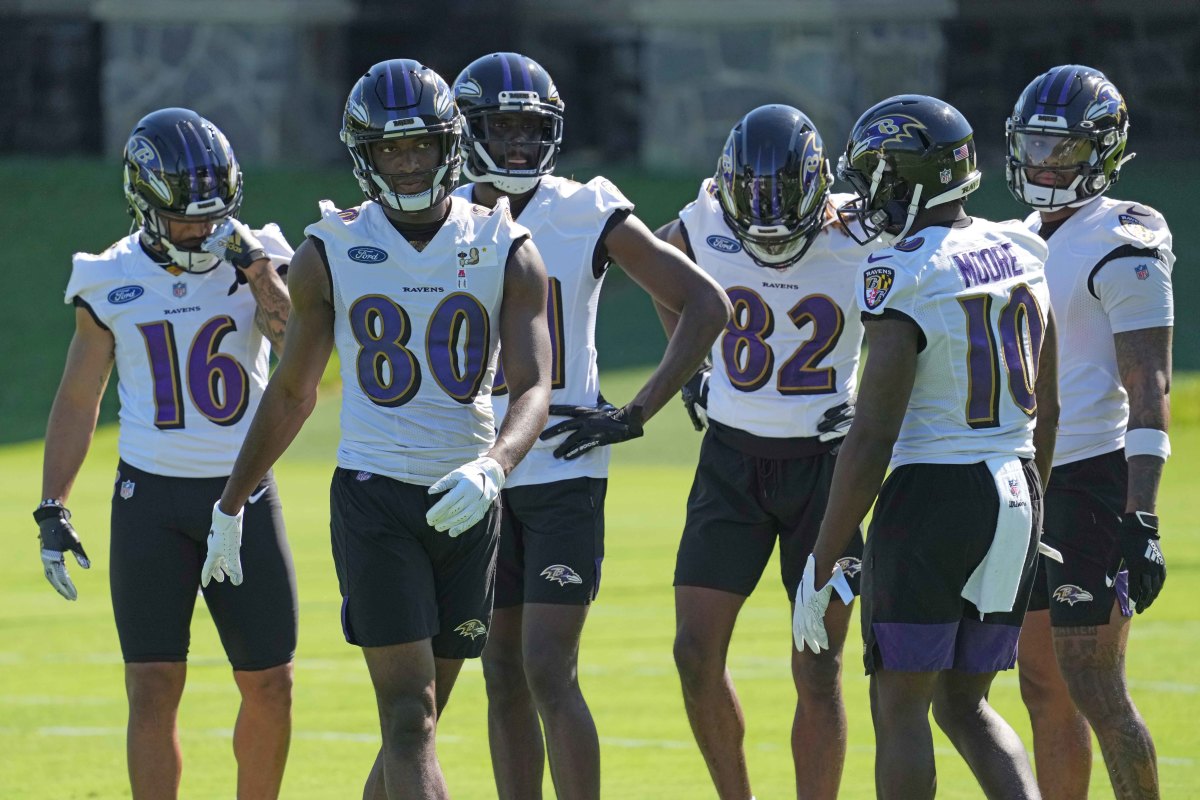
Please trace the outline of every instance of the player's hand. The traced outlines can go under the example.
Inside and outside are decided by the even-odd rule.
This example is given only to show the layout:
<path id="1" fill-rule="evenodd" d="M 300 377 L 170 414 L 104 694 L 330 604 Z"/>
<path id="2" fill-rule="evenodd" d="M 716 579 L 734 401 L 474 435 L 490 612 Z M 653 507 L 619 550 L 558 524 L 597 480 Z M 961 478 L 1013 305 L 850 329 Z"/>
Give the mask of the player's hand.
<path id="1" fill-rule="evenodd" d="M 206 588 L 212 578 L 221 583 L 227 575 L 232 585 L 237 586 L 242 583 L 243 577 L 240 554 L 244 508 L 238 510 L 237 515 L 231 516 L 220 511 L 219 502 L 214 504 L 211 524 L 207 542 L 207 556 L 202 568 L 201 585 Z"/>
<path id="2" fill-rule="evenodd" d="M 839 564 L 835 566 L 829 580 L 820 590 L 815 587 L 816 568 L 814 555 L 810 554 L 797 590 L 793 615 L 793 636 L 796 649 L 803 653 L 806 646 L 816 654 L 829 649 L 828 636 L 823 619 L 835 588 L 843 602 L 848 605 L 853 601 L 853 592 Z"/>
<path id="3" fill-rule="evenodd" d="M 1166 576 L 1165 559 L 1159 542 L 1158 517 L 1152 513 L 1136 511 L 1122 515 L 1118 535 L 1118 539 L 1122 556 L 1122 565 L 1118 567 L 1118 571 L 1123 568 L 1128 570 L 1128 581 L 1129 599 L 1139 614 L 1149 608 L 1163 587 Z"/>
<path id="4" fill-rule="evenodd" d="M 500 464 L 490 457 L 484 456 L 455 469 L 429 487 L 428 494 L 447 493 L 427 511 L 426 522 L 438 532 L 448 531 L 451 537 L 457 537 L 479 522 L 499 496 L 505 481 L 505 473 Z"/>
<path id="5" fill-rule="evenodd" d="M 222 222 L 202 244 L 202 248 L 209 253 L 231 264 L 240 270 L 245 270 L 255 262 L 266 258 L 265 248 L 249 227 L 239 220 L 231 217 Z"/>
<path id="6" fill-rule="evenodd" d="M 818 438 L 820 442 L 826 442 L 844 437 L 852 425 L 855 409 L 851 402 L 847 402 L 831 408 L 825 412 L 821 421 L 817 424 Z"/>
<path id="7" fill-rule="evenodd" d="M 707 407 L 708 392 L 712 368 L 711 363 L 706 360 L 704 364 L 686 384 L 681 388 L 681 395 L 688 415 L 696 431 L 702 431 L 708 426 Z"/>
<path id="8" fill-rule="evenodd" d="M 554 457 L 570 461 L 598 446 L 615 444 L 643 436 L 641 406 L 628 406 L 619 409 L 606 403 L 597 408 L 584 406 L 550 405 L 549 412 L 551 416 L 566 416 L 571 418 L 546 429 L 540 436 L 541 441 L 565 434 L 570 434 L 553 452 Z"/>
<path id="9" fill-rule="evenodd" d="M 90 561 L 70 521 L 70 512 L 59 503 L 44 503 L 32 513 L 39 526 L 39 536 L 44 573 L 49 582 L 66 600 L 73 601 L 77 599 L 77 590 L 67 571 L 64 554 L 70 551 L 81 568 L 90 569 Z"/>

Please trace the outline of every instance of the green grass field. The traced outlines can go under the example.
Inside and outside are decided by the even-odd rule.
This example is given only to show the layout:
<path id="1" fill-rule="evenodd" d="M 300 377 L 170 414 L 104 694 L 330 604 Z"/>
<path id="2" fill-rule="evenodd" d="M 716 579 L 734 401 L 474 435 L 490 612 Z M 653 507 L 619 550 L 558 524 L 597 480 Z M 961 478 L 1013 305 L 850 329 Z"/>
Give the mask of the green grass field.
<path id="1" fill-rule="evenodd" d="M 81 599 L 73 605 L 61 600 L 41 577 L 30 511 L 39 493 L 40 442 L 0 447 L 0 520 L 10 543 L 0 572 L 0 798 L 128 798 L 124 754 L 125 711 L 122 668 L 106 585 L 108 501 L 116 456 L 116 427 L 102 428 L 70 500 L 75 522 L 96 564 L 90 572 L 72 568 Z M 688 729 L 671 655 L 673 624 L 671 579 L 686 495 L 699 442 L 677 403 L 652 422 L 646 438 L 617 448 L 610 487 L 604 586 L 583 639 L 581 679 L 601 733 L 604 796 L 614 798 L 711 798 L 708 775 Z M 337 392 L 331 390 L 277 469 L 300 583 L 301 617 L 291 758 L 283 792 L 285 798 L 356 798 L 379 743 L 373 697 L 360 654 L 341 639 L 339 599 L 329 551 L 327 490 L 337 436 Z M 1177 425 L 1160 505 L 1171 578 L 1157 605 L 1133 624 L 1129 665 L 1133 693 L 1157 740 L 1164 798 L 1200 797 L 1200 681 L 1192 671 L 1200 659 L 1200 606 L 1195 601 L 1200 565 L 1200 536 L 1191 521 L 1200 474 L 1200 425 Z M 749 725 L 746 744 L 753 785 L 759 799 L 792 797 L 792 768 L 788 744 L 793 692 L 789 673 L 790 615 L 774 564 L 743 612 L 729 659 Z M 181 797 L 231 797 L 235 790 L 230 735 L 238 697 L 204 604 L 198 603 L 194 621 L 189 680 L 180 715 L 185 762 Z M 478 663 L 467 664 L 440 728 L 439 751 L 452 793 L 459 798 L 494 798 L 486 735 L 484 690 Z M 850 800 L 873 797 L 873 739 L 856 630 L 848 643 L 845 685 L 850 721 L 850 747 L 841 796 Z M 980 790 L 941 734 L 937 735 L 940 798 L 978 798 Z M 1029 742 L 1014 672 L 997 679 L 992 701 Z M 630 396 L 643 371 L 605 372 L 605 393 L 618 402 Z M 1097 755 L 1093 797 L 1111 796 Z M 1179 410 L 1196 407 L 1195 381 L 1175 400 Z"/>

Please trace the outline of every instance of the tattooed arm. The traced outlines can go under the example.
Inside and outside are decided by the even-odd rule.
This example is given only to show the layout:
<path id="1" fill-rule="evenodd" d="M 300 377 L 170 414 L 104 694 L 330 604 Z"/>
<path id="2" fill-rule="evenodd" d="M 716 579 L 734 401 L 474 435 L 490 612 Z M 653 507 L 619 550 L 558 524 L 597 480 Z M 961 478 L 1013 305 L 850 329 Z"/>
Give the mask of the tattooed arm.
<path id="1" fill-rule="evenodd" d="M 1169 424 L 1169 392 L 1170 388 L 1172 327 L 1156 327 L 1114 334 L 1118 367 L 1121 379 L 1129 397 L 1130 414 L 1127 429 L 1132 430 L 1143 428 L 1167 431 Z M 1154 511 L 1164 460 L 1156 456 L 1138 455 L 1128 459 L 1129 478 L 1126 511 Z"/>
<path id="2" fill-rule="evenodd" d="M 258 307 L 255 316 L 256 327 L 271 343 L 276 355 L 282 354 L 284 332 L 291 309 L 291 300 L 285 280 L 275 269 L 267 259 L 260 259 L 249 266 L 244 272 Z"/>
<path id="3" fill-rule="evenodd" d="M 100 402 L 107 384 L 115 358 L 115 341 L 111 332 L 98 324 L 86 308 L 76 308 L 76 330 L 70 345 L 63 374 L 48 421 L 45 442 L 41 499 L 55 499 L 65 503 L 90 446 L 98 417 Z"/>

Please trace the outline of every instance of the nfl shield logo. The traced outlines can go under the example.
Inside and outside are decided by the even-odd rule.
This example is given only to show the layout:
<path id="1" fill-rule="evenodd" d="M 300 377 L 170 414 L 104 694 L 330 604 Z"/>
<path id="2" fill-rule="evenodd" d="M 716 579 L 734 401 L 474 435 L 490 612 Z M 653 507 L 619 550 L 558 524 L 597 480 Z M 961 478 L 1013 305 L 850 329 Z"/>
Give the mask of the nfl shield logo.
<path id="1" fill-rule="evenodd" d="M 1010 478 L 1007 480 L 1010 492 L 1013 497 L 1020 497 L 1020 482 L 1016 479 Z"/>
<path id="2" fill-rule="evenodd" d="M 173 293 L 176 298 L 182 298 L 186 296 L 187 292 L 187 285 L 183 282 L 178 282 L 173 284 Z"/>
<path id="3" fill-rule="evenodd" d="M 119 496 L 125 500 L 131 499 L 134 494 L 135 488 L 135 483 L 131 480 L 125 480 L 121 482 L 119 489 Z"/>
<path id="4" fill-rule="evenodd" d="M 942 184 L 946 184 L 950 182 L 952 178 L 952 172 L 949 168 L 939 171 L 939 179 Z"/>
<path id="5" fill-rule="evenodd" d="M 1147 280 L 1149 276 L 1149 270 L 1147 265 L 1140 264 L 1135 267 L 1135 273 L 1138 280 L 1141 281 Z"/>

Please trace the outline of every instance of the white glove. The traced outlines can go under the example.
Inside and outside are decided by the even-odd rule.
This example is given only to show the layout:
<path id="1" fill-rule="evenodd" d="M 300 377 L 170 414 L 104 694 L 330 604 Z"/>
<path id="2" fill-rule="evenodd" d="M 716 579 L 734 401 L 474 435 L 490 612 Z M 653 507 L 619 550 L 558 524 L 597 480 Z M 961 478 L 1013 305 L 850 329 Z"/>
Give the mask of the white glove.
<path id="1" fill-rule="evenodd" d="M 835 565 L 830 579 L 819 591 L 815 587 L 815 557 L 810 553 L 797 591 L 793 616 L 793 636 L 796 649 L 803 653 L 806 646 L 816 654 L 829 649 L 829 643 L 824 621 L 825 613 L 830 601 L 832 592 L 835 588 L 843 602 L 848 605 L 853 601 L 854 595 L 840 565 Z"/>
<path id="2" fill-rule="evenodd" d="M 240 553 L 244 507 L 234 516 L 227 515 L 220 510 L 219 503 L 214 503 L 212 521 L 207 542 L 208 550 L 206 559 L 202 568 L 201 585 L 206 588 L 212 578 L 221 583 L 227 575 L 232 585 L 239 586 L 243 580 Z"/>
<path id="3" fill-rule="evenodd" d="M 207 252 L 230 263 L 240 270 L 245 270 L 256 261 L 266 258 L 264 246 L 247 225 L 235 218 L 230 217 L 223 222 L 202 242 L 202 248 Z"/>
<path id="4" fill-rule="evenodd" d="M 506 477 L 501 465 L 494 459 L 484 456 L 466 464 L 445 475 L 429 488 L 428 494 L 447 493 L 427 513 L 426 519 L 428 524 L 440 532 L 449 531 L 450 537 L 457 537 L 480 521 L 499 496 Z"/>

